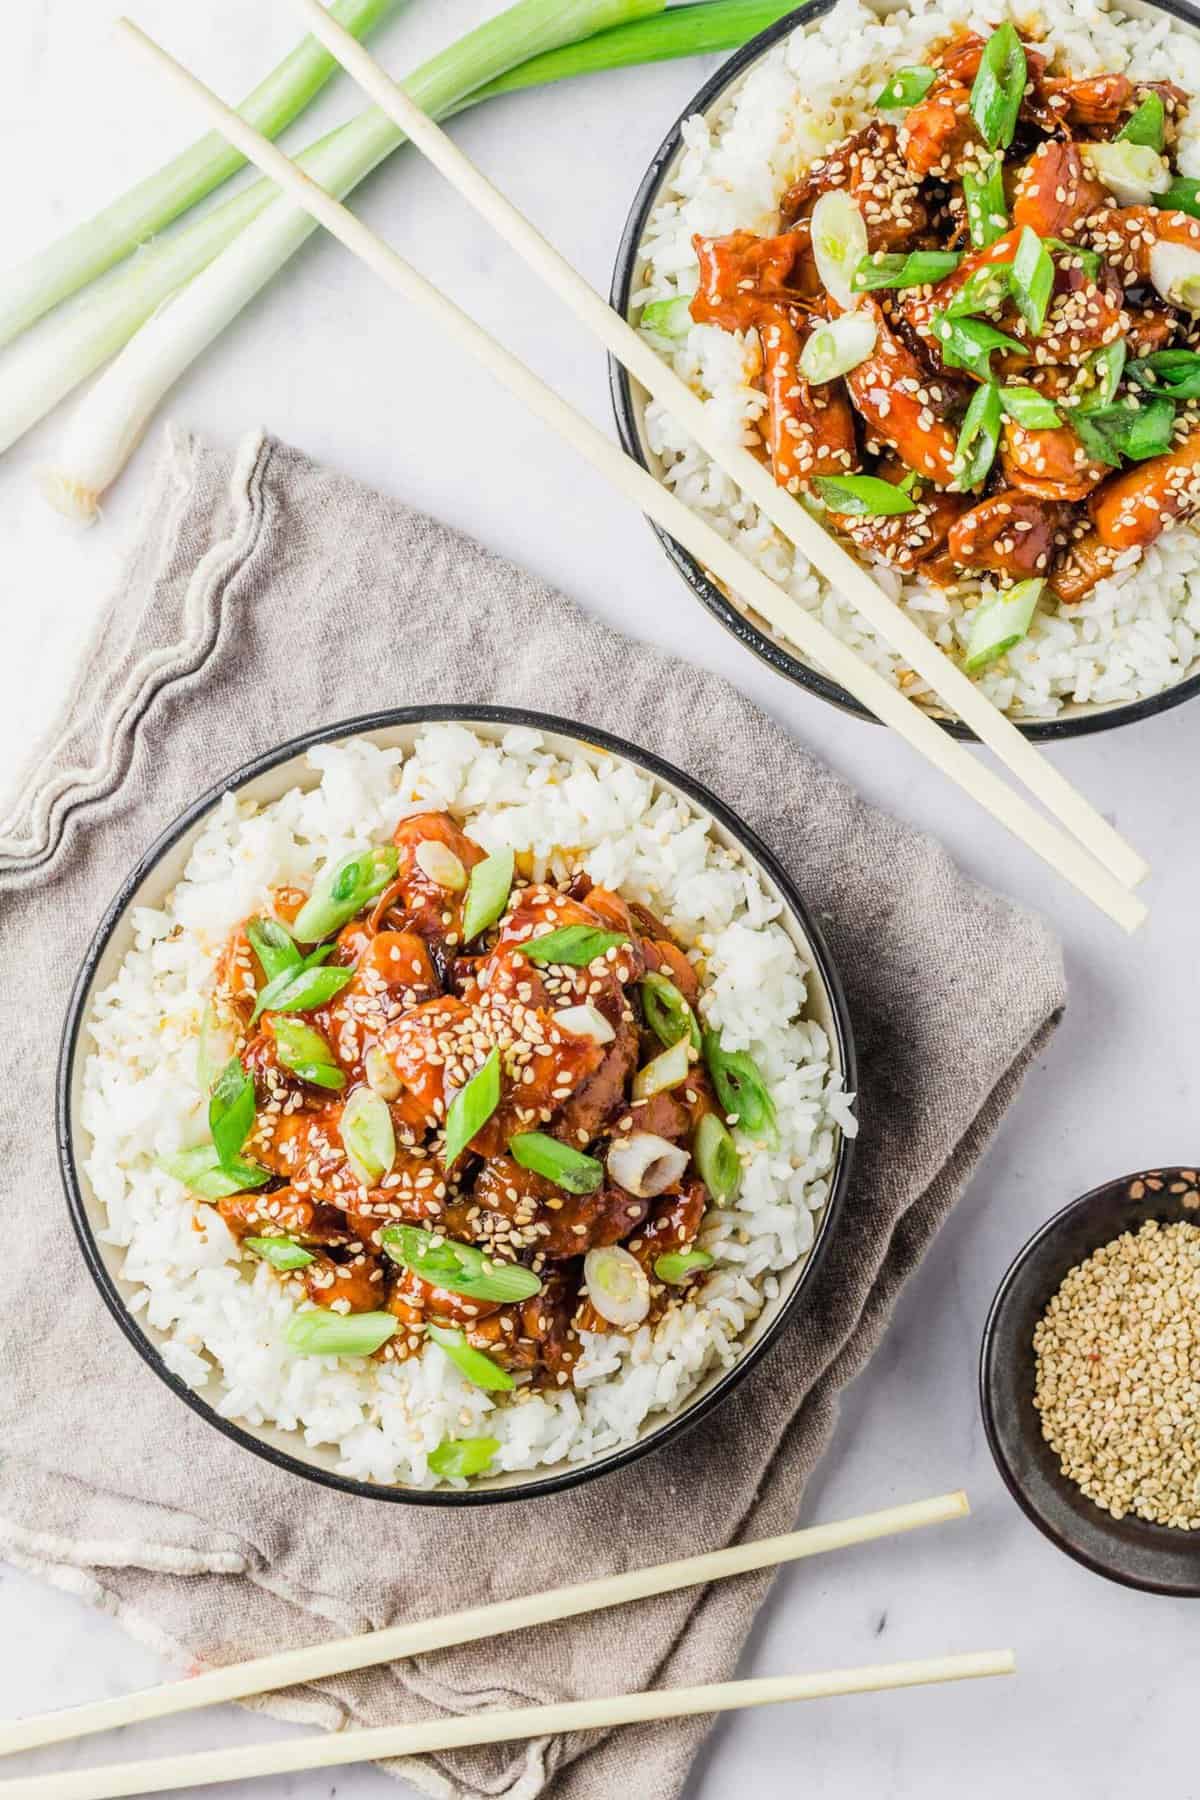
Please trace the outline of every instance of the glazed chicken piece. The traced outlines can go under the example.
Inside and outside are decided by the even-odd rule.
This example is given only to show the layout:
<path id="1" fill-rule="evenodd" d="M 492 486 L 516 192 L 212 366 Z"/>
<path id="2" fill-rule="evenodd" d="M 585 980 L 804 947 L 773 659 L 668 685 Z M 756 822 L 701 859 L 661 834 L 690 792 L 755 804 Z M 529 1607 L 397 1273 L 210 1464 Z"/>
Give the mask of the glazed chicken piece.
<path id="1" fill-rule="evenodd" d="M 970 504 L 969 496 L 919 484 L 913 496 L 918 503 L 916 511 L 903 514 L 866 516 L 832 515 L 839 529 L 869 556 L 874 556 L 909 574 L 939 555 L 946 545 L 952 526 Z"/>
<path id="2" fill-rule="evenodd" d="M 981 270 L 995 264 L 1012 263 L 1021 234 L 1015 227 L 990 245 L 965 254 L 956 269 L 937 283 L 902 290 L 898 296 L 898 305 L 905 324 L 917 335 L 933 366 L 939 369 L 943 368 L 941 346 L 931 327 L 934 315 L 945 310 L 971 278 Z M 988 316 L 1000 329 L 1009 330 L 1007 325 Z"/>
<path id="3" fill-rule="evenodd" d="M 431 944 L 453 946 L 461 943 L 462 910 L 467 879 L 471 869 L 484 859 L 486 853 L 446 813 L 434 812 L 406 816 L 396 827 L 392 837 L 400 855 L 395 878 L 378 901 L 371 922 L 373 928 L 390 919 L 416 932 Z M 447 851 L 451 861 L 444 865 Z"/>
<path id="4" fill-rule="evenodd" d="M 1129 357 L 1143 358 L 1172 345 L 1179 327 L 1179 321 L 1176 315 L 1161 307 L 1148 306 L 1138 309 L 1126 307 L 1128 323 L 1124 335 Z"/>
<path id="5" fill-rule="evenodd" d="M 1200 508 L 1200 426 L 1194 423 L 1168 453 L 1139 462 L 1112 477 L 1091 497 L 1089 508 L 1100 542 L 1115 552 L 1152 543 L 1166 528 Z"/>
<path id="6" fill-rule="evenodd" d="M 768 325 L 760 331 L 764 362 L 764 385 L 768 401 L 766 442 L 776 482 L 793 494 L 807 488 L 816 475 L 852 473 L 859 465 L 853 413 L 840 382 L 811 385 L 799 374 L 798 364 L 804 340 L 813 327 L 807 322 L 802 333 L 785 324 Z"/>
<path id="7" fill-rule="evenodd" d="M 875 352 L 847 374 L 846 383 L 855 406 L 867 424 L 871 437 L 891 446 L 906 466 L 946 487 L 953 482 L 957 433 L 937 414 L 947 398 L 944 387 L 921 368 L 913 354 L 892 329 L 878 302 L 866 295 L 862 309 L 872 314 L 878 327 Z"/>
<path id="8" fill-rule="evenodd" d="M 1106 73 L 1094 77 L 1049 79 L 1043 82 L 1044 94 L 1059 121 L 1073 127 L 1089 129 L 1102 128 L 1106 131 L 1117 125 L 1124 113 L 1132 109 L 1134 89 L 1130 80 L 1122 73 Z"/>
<path id="9" fill-rule="evenodd" d="M 898 128 L 894 124 L 875 121 L 849 135 L 812 164 L 780 202 L 781 217 L 788 225 L 809 214 L 821 193 L 846 188 L 860 208 L 867 231 L 871 251 L 906 247 L 928 226 L 929 214 L 920 194 L 919 185 L 900 153 Z"/>
<path id="10" fill-rule="evenodd" d="M 970 110 L 970 87 L 955 80 L 938 80 L 926 96 L 907 111 L 899 136 L 900 146 L 908 169 L 915 178 L 953 179 L 969 146 L 979 144 L 980 140 Z"/>
<path id="11" fill-rule="evenodd" d="M 807 222 L 801 222 L 791 231 L 765 239 L 743 229 L 719 238 L 693 237 L 693 244 L 699 264 L 698 289 L 690 305 L 691 316 L 697 323 L 717 325 L 728 331 L 756 329 L 781 318 L 792 323 L 821 293 Z"/>
<path id="12" fill-rule="evenodd" d="M 1174 243 L 1200 250 L 1200 221 L 1180 211 L 1169 211 L 1147 206 L 1113 207 L 1100 209 L 1089 217 L 1082 233 L 1088 244 L 1099 252 L 1116 271 L 1125 286 L 1146 284 L 1150 278 L 1150 253 L 1157 243 Z"/>
<path id="13" fill-rule="evenodd" d="M 409 1323 L 416 1323 L 428 1318 L 444 1324 L 464 1327 L 486 1318 L 500 1310 L 501 1302 L 466 1296 L 426 1281 L 411 1268 L 393 1266 L 397 1268 L 390 1291 L 388 1308 Z"/>
<path id="14" fill-rule="evenodd" d="M 1045 575 L 1056 552 L 1056 533 L 1061 529 L 1066 515 L 1062 507 L 1011 489 L 980 501 L 961 517 L 950 531 L 948 546 L 952 559 L 964 568 L 990 570 L 1019 579 Z"/>
<path id="15" fill-rule="evenodd" d="M 450 1236 L 468 1236 L 483 1247 L 507 1250 L 508 1254 L 534 1252 L 558 1260 L 582 1255 L 593 1247 L 618 1243 L 641 1224 L 650 1204 L 609 1183 L 586 1195 L 574 1195 L 504 1155 L 491 1159 L 477 1178 L 470 1200 L 455 1204 L 446 1215 L 446 1228 Z"/>
<path id="16" fill-rule="evenodd" d="M 334 960 L 353 963 L 354 978 L 327 1006 L 314 1015 L 314 1023 L 326 1037 L 338 1063 L 351 1080 L 363 1078 L 363 1056 L 378 1041 L 388 1025 L 415 1006 L 441 993 L 425 939 L 411 931 L 381 930 L 362 941 L 362 933 L 347 927 L 340 936 Z"/>
<path id="17" fill-rule="evenodd" d="M 656 1259 L 666 1253 L 684 1251 L 695 1243 L 708 1203 L 707 1190 L 699 1180 L 689 1180 L 676 1192 L 668 1192 L 656 1200 L 644 1226 L 625 1246 L 642 1266 L 650 1280 L 651 1300 L 648 1322 L 653 1323 L 665 1310 L 672 1292 L 655 1276 L 654 1266 Z M 590 1300 L 584 1297 L 575 1318 L 576 1328 L 581 1331 L 612 1332 L 615 1328 L 597 1314 Z"/>
<path id="18" fill-rule="evenodd" d="M 1045 140 L 1020 168 L 1011 198 L 1011 218 L 1016 228 L 1029 227 L 1041 237 L 1070 238 L 1082 220 L 1106 205 L 1110 197 L 1108 190 L 1090 174 L 1077 145 L 1071 141 Z"/>
<path id="19" fill-rule="evenodd" d="M 1002 428 L 1000 463 L 1007 486 L 1049 501 L 1076 502 L 1086 497 L 1110 472 L 1108 465 L 1091 460 L 1070 424 L 1036 429 L 1025 427 L 1006 417 Z M 1074 385 L 1074 372 L 1065 368 L 1050 368 L 1033 372 L 1032 385 L 1053 402 L 1070 393 Z M 1070 419 L 1070 409 L 1060 408 L 1064 420 Z"/>
<path id="20" fill-rule="evenodd" d="M 1112 572 L 1119 552 L 1102 544 L 1095 531 L 1085 529 L 1069 546 L 1051 577 L 1051 587 L 1063 604 L 1073 604 L 1082 600 L 1103 579 Z"/>
<path id="21" fill-rule="evenodd" d="M 447 1069 L 447 1058 L 452 1055 L 461 1036 L 472 1026 L 473 1010 L 455 995 L 445 995 L 417 1005 L 384 1030 L 379 1042 L 402 1090 L 390 1104 L 393 1115 L 413 1134 L 441 1128 L 445 1120 L 447 1080 L 451 1076 L 455 1087 L 463 1085 L 467 1077 L 457 1060 Z"/>
<path id="22" fill-rule="evenodd" d="M 597 1136 L 623 1104 L 625 1094 L 639 1063 L 640 1034 L 631 1013 L 626 1008 L 614 1028 L 616 1034 L 612 1042 L 604 1047 L 603 1059 L 566 1102 L 556 1120 L 556 1133 L 570 1144 L 585 1145 Z"/>
<path id="23" fill-rule="evenodd" d="M 317 1255 L 314 1261 L 301 1271 L 307 1295 L 314 1304 L 342 1313 L 380 1310 L 384 1296 L 384 1271 L 377 1258 L 358 1251 L 342 1264 L 323 1254 Z"/>
<path id="24" fill-rule="evenodd" d="M 511 1371 L 537 1370 L 548 1386 L 564 1386 L 569 1382 L 571 1372 L 582 1348 L 572 1320 L 578 1304 L 578 1283 L 572 1272 L 554 1268 L 544 1280 L 542 1292 L 524 1303 L 503 1307 L 486 1318 L 464 1326 L 468 1343 Z"/>
<path id="25" fill-rule="evenodd" d="M 232 1234 L 238 1239 L 247 1236 L 292 1238 L 310 1244 L 336 1245 L 346 1243 L 351 1230 L 345 1217 L 333 1207 L 318 1203 L 286 1186 L 268 1192 L 259 1191 L 236 1194 L 216 1201 L 217 1209 Z"/>

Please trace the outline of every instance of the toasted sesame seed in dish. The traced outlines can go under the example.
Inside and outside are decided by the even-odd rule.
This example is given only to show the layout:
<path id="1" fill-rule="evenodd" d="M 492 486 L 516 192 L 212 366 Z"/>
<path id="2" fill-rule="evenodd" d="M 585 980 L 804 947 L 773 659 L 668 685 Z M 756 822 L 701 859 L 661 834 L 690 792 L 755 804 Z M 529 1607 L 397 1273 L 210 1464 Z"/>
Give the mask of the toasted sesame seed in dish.
<path id="1" fill-rule="evenodd" d="M 1026 9 L 942 0 L 891 10 L 840 0 L 773 41 L 681 125 L 678 151 L 644 193 L 616 295 L 730 433 L 761 453 L 782 485 L 806 498 L 933 637 L 1018 721 L 1063 728 L 1177 689 L 1200 671 L 1200 337 L 1200 39 L 1191 26 L 1143 5 L 1129 14 L 1069 0 Z M 616 378 L 618 409 L 627 443 L 791 592 L 917 699 L 922 683 L 655 404 Z M 808 676 L 756 620 L 744 629 L 777 666 Z M 685 572 L 711 605 L 711 581 L 694 565 Z"/>
<path id="2" fill-rule="evenodd" d="M 782 1318 L 832 1207 L 854 1126 L 848 1041 L 830 972 L 766 866 L 683 788 L 636 760 L 524 724 L 443 720 L 315 744 L 260 796 L 239 786 L 201 813 L 169 882 L 160 872 L 86 971 L 67 1051 L 68 1185 L 127 1308 L 150 1329 L 168 1374 L 224 1419 L 343 1480 L 390 1492 L 520 1483 L 522 1473 L 610 1464 L 712 1395 Z"/>

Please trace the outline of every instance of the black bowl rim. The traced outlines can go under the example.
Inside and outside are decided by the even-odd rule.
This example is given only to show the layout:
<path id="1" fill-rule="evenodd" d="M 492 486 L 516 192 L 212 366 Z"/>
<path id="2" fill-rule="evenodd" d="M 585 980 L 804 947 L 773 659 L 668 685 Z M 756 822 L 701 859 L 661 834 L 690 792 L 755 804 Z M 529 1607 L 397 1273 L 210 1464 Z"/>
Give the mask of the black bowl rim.
<path id="1" fill-rule="evenodd" d="M 979 1359 L 979 1400 L 984 1429 L 992 1457 L 1010 1495 L 1042 1534 L 1072 1559 L 1097 1574 L 1124 1587 L 1178 1599 L 1200 1597 L 1200 1578 L 1167 1582 L 1135 1577 L 1072 1542 L 1037 1509 L 1011 1464 L 995 1414 L 993 1399 L 996 1357 L 1002 1339 L 998 1323 L 1003 1305 L 1031 1257 L 1049 1240 L 1072 1223 L 1098 1199 L 1147 1177 L 1169 1174 L 1174 1165 L 1165 1165 L 1103 1182 L 1066 1205 L 1044 1222 L 1015 1255 L 996 1289 L 984 1326 Z M 1200 1553 L 1200 1533 L 1196 1533 L 1196 1550 Z"/>
<path id="2" fill-rule="evenodd" d="M 665 172 L 680 147 L 682 125 L 695 114 L 705 112 L 757 59 L 796 28 L 832 10 L 835 0 L 808 0 L 740 47 L 704 84 L 670 127 L 639 185 L 618 244 L 609 301 L 622 318 L 627 318 L 638 247 Z M 696 598 L 737 641 L 782 676 L 852 716 L 876 724 L 876 717 L 841 686 L 801 661 L 731 602 L 692 554 L 659 525 L 650 523 L 663 549 Z M 1200 693 L 1199 670 L 1162 692 L 1081 717 L 1013 722 L 1031 742 L 1052 742 L 1084 737 L 1143 721 L 1168 711 Z M 611 354 L 608 359 L 610 393 L 620 442 L 628 455 L 648 470 L 629 374 Z M 1143 0 L 1147 5 L 1200 29 L 1200 9 L 1184 0 Z M 952 738 L 976 742 L 975 734 L 959 720 L 934 713 L 930 715 Z"/>
<path id="3" fill-rule="evenodd" d="M 600 728 L 524 708 L 458 704 L 388 708 L 310 729 L 244 763 L 205 792 L 157 836 L 122 883 L 100 920 L 74 983 L 64 1021 L 56 1073 L 55 1130 L 59 1164 L 72 1225 L 86 1265 L 110 1313 L 142 1359 L 190 1409 L 232 1441 L 284 1471 L 352 1496 L 393 1503 L 451 1507 L 516 1502 L 567 1490 L 631 1464 L 695 1427 L 723 1401 L 780 1336 L 821 1264 L 849 1183 L 855 1141 L 842 1131 L 828 1197 L 805 1262 L 777 1316 L 740 1358 L 719 1376 L 705 1396 L 635 1442 L 589 1462 L 500 1490 L 415 1489 L 371 1484 L 309 1465 L 223 1417 L 169 1369 L 124 1301 L 102 1257 L 89 1220 L 76 1167 L 71 1112 L 71 1077 L 91 986 L 99 961 L 138 888 L 162 858 L 222 797 L 319 744 L 390 727 L 439 722 L 502 724 L 553 732 L 628 760 L 679 790 L 724 827 L 774 882 L 805 933 L 815 968 L 829 998 L 837 1053 L 847 1091 L 857 1092 L 857 1057 L 844 989 L 824 937 L 789 875 L 757 834 L 707 788 L 656 755 Z"/>

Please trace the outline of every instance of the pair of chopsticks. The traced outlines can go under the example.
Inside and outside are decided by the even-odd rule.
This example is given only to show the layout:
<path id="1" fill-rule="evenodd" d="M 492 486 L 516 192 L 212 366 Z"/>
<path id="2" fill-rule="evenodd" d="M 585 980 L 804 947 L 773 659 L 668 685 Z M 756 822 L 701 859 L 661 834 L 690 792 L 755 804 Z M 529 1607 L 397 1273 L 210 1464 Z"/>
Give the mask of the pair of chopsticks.
<path id="1" fill-rule="evenodd" d="M 963 1517 L 970 1511 L 965 1494 L 957 1492 L 654 1567 L 262 1658 L 152 1689 L 0 1726 L 0 1755 L 68 1741 L 99 1731 L 192 1710 L 659 1595 Z M 461 1716 L 415 1725 L 366 1729 L 235 1749 L 204 1752 L 0 1782 L 0 1800 L 103 1800 L 267 1775 L 765 1705 L 1008 1674 L 1016 1665 L 1009 1650 L 626 1695 Z"/>
<path id="2" fill-rule="evenodd" d="M 1149 873 L 1147 863 L 881 588 L 872 577 L 746 449 L 723 442 L 703 402 L 489 182 L 317 0 L 301 0 L 313 33 L 386 114 L 655 398 L 662 402 L 711 457 L 870 623 L 1051 813 L 1059 826 L 972 755 L 676 497 L 666 486 L 624 453 L 258 132 L 127 19 L 118 27 L 193 96 L 225 137 L 388 284 L 435 319 L 450 340 L 473 356 L 806 657 L 824 670 L 1126 931 L 1136 931 L 1148 909 L 1131 891 Z"/>

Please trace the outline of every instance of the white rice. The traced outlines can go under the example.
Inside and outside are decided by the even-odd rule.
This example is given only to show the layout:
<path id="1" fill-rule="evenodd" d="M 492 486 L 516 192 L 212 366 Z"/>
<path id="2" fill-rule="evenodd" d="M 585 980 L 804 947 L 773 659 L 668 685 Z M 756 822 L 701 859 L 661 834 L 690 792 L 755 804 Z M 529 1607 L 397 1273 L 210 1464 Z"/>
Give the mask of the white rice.
<path id="1" fill-rule="evenodd" d="M 533 729 L 512 729 L 496 744 L 452 723 L 423 729 L 411 755 L 358 741 L 309 753 L 320 784 L 258 808 L 227 795 L 196 841 L 183 878 L 159 909 L 134 913 L 134 945 L 92 1010 L 81 1119 L 92 1144 L 85 1171 L 108 1216 L 103 1239 L 126 1250 L 122 1273 L 138 1290 L 130 1304 L 161 1334 L 168 1366 L 227 1418 L 299 1432 L 309 1446 L 332 1446 L 340 1472 L 364 1481 L 436 1486 L 426 1457 L 443 1439 L 485 1434 L 500 1440 L 495 1471 L 594 1458 L 634 1439 L 646 1418 L 678 1408 L 712 1366 L 735 1362 L 745 1328 L 809 1252 L 843 1133 L 854 1134 L 854 1117 L 821 1026 L 805 1018 L 807 970 L 758 877 L 710 836 L 708 821 L 629 764 L 597 756 L 554 754 Z M 707 1216 L 700 1239 L 717 1261 L 702 1289 L 652 1330 L 588 1337 L 573 1391 L 525 1395 L 507 1404 L 468 1384 L 435 1346 L 405 1364 L 294 1355 L 282 1340 L 297 1297 L 266 1265 L 247 1266 L 216 1210 L 194 1202 L 154 1159 L 206 1139 L 205 1105 L 196 1070 L 197 1037 L 223 939 L 281 883 L 309 885 L 318 866 L 370 841 L 386 841 L 399 816 L 430 808 L 451 810 L 487 849 L 511 845 L 534 880 L 578 869 L 656 910 L 696 961 L 703 985 L 701 1012 L 730 1048 L 750 1048 L 769 1082 L 781 1123 L 777 1148 L 741 1142 L 745 1172 L 736 1204 Z"/>
<path id="2" fill-rule="evenodd" d="M 870 103 L 895 68 L 924 60 L 930 46 L 959 26 L 984 33 L 1009 16 L 1075 72 L 1126 71 L 1134 78 L 1170 80 L 1200 96 L 1200 36 L 1162 12 L 1137 21 L 1098 0 L 1049 0 L 1010 8 L 1001 0 L 917 0 L 883 18 L 858 0 L 839 0 L 832 13 L 794 32 L 760 61 L 709 121 L 695 115 L 683 125 L 684 153 L 647 225 L 635 306 L 694 292 L 698 278 L 692 235 L 723 235 L 741 227 L 764 235 L 778 231 L 781 194 L 823 149 L 878 115 Z M 978 678 L 996 705 L 1023 719 L 1052 717 L 1069 704 L 1113 705 L 1161 692 L 1189 674 L 1200 653 L 1200 534 L 1178 526 L 1141 554 L 1132 549 L 1082 603 L 1068 607 L 1046 597 L 1026 640 Z M 694 508 L 871 664 L 902 682 L 911 698 L 929 690 L 675 423 L 659 403 L 650 403 L 646 415 L 649 445 L 663 461 L 665 480 Z M 684 340 L 654 342 L 707 405 L 728 441 L 755 444 L 765 398 L 753 384 L 760 365 L 756 333 L 731 334 L 715 326 L 692 326 Z M 879 563 L 873 572 L 940 647 L 961 657 L 973 607 L 992 590 L 987 583 L 966 582 L 951 593 Z M 1200 176 L 1200 108 L 1197 103 L 1184 119 L 1176 158 L 1184 174 Z"/>

